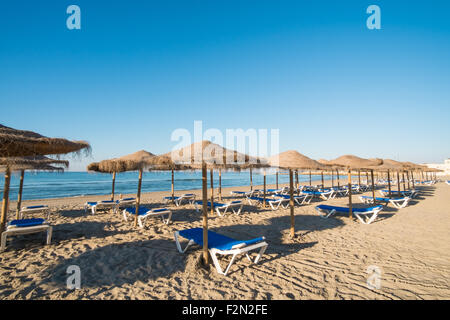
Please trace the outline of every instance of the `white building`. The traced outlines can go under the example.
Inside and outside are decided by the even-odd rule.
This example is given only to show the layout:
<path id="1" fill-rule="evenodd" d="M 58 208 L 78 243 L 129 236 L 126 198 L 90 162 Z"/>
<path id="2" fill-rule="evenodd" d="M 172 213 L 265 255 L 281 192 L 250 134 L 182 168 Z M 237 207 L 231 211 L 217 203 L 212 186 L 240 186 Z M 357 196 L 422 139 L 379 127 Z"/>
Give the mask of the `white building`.
<path id="1" fill-rule="evenodd" d="M 436 174 L 441 176 L 446 175 L 446 176 L 450 175 L 450 158 L 446 159 L 443 164 L 434 164 L 433 163 L 429 164 L 423 164 L 430 168 L 433 168 L 442 170 L 445 172 L 437 172 Z"/>

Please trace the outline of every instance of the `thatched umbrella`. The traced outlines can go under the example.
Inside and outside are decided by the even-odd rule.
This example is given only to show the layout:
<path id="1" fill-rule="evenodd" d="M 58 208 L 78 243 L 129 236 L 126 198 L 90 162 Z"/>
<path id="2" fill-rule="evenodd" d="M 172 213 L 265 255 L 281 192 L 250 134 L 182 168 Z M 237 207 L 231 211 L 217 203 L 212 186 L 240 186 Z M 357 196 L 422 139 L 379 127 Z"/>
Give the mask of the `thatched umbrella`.
<path id="1" fill-rule="evenodd" d="M 379 172 L 387 172 L 387 173 L 389 195 L 390 198 L 392 195 L 391 190 L 390 171 L 398 171 L 403 169 L 403 167 L 401 163 L 397 161 L 389 159 L 383 159 L 383 164 L 376 166 L 370 168 Z"/>
<path id="2" fill-rule="evenodd" d="M 293 186 L 293 170 L 319 170 L 324 168 L 324 166 L 318 162 L 305 156 L 294 150 L 290 150 L 269 158 L 269 164 L 273 167 L 275 167 L 289 170 L 290 192 L 290 212 L 291 220 L 290 233 L 291 237 L 295 237 L 295 226 L 294 209 Z"/>
<path id="3" fill-rule="evenodd" d="M 14 129 L 0 124 L 0 157 L 2 158 L 23 157 L 45 155 L 57 155 L 73 153 L 80 153 L 83 149 L 87 155 L 90 151 L 90 145 L 84 141 L 72 141 L 60 138 L 49 138 L 34 132 Z M 4 230 L 8 208 L 9 196 L 9 187 L 11 175 L 10 165 L 13 165 L 13 161 L 11 164 L 6 163 L 5 168 L 5 182 L 2 206 L 2 210 L 0 218 L 0 232 Z"/>
<path id="4" fill-rule="evenodd" d="M 208 252 L 208 232 L 207 187 L 207 170 L 210 169 L 211 188 L 213 186 L 212 182 L 214 169 L 230 169 L 234 170 L 249 169 L 261 167 L 268 166 L 259 159 L 240 153 L 236 151 L 227 149 L 210 141 L 204 140 L 205 141 L 196 142 L 186 147 L 165 154 L 165 156 L 170 157 L 171 161 L 178 165 L 182 165 L 194 169 L 202 169 L 202 200 L 203 222 L 203 258 L 206 265 L 209 261 Z M 214 194 L 212 188 L 211 193 L 211 213 L 213 213 L 214 207 Z"/>
<path id="5" fill-rule="evenodd" d="M 349 206 L 349 217 L 352 218 L 352 187 L 351 174 L 352 170 L 368 169 L 375 166 L 381 165 L 384 161 L 381 159 L 372 159 L 374 160 L 365 159 L 352 155 L 345 155 L 330 161 L 330 164 L 340 166 L 347 168 L 348 172 Z"/>
<path id="6" fill-rule="evenodd" d="M 134 226 L 137 226 L 141 193 L 142 179 L 143 171 L 147 169 L 150 170 L 170 170 L 172 163 L 170 158 L 162 156 L 155 156 L 154 154 L 144 150 L 141 150 L 134 153 L 117 158 L 106 160 L 91 164 L 90 169 L 94 171 L 108 173 L 113 173 L 113 178 L 115 178 L 115 173 L 131 171 L 139 171 L 138 183 L 138 187 L 136 199 L 136 208 Z"/>
<path id="7" fill-rule="evenodd" d="M 16 214 L 16 219 L 20 218 L 19 217 L 20 209 L 22 201 L 22 197 L 24 177 L 26 170 L 45 171 L 58 171 L 63 172 L 65 167 L 66 169 L 69 165 L 69 161 L 65 160 L 54 159 L 43 156 L 31 156 L 27 157 L 22 157 L 0 158 L 0 167 L 2 167 L 2 172 L 6 172 L 6 169 L 8 166 L 11 172 L 18 171 L 20 172 L 20 180 L 18 196 Z M 54 165 L 60 165 L 63 167 L 52 166 Z"/>
<path id="8" fill-rule="evenodd" d="M 0 157 L 18 157 L 42 155 L 53 155 L 73 153 L 82 150 L 90 151 L 90 145 L 85 141 L 72 141 L 61 138 L 49 138 L 34 132 L 10 128 L 0 124 Z"/>

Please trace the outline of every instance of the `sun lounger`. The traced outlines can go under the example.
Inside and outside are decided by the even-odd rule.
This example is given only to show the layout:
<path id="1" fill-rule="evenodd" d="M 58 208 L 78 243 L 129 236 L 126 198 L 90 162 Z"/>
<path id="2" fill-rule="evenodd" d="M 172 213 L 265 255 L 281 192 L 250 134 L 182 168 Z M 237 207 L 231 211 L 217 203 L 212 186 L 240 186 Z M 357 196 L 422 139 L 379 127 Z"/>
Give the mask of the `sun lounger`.
<path id="1" fill-rule="evenodd" d="M 4 251 L 6 247 L 7 238 L 8 236 L 17 235 L 28 234 L 42 232 L 47 232 L 46 243 L 49 244 L 51 243 L 52 231 L 52 226 L 46 223 L 45 219 L 39 218 L 32 218 L 34 219 L 29 219 L 13 220 L 8 223 L 6 230 L 1 235 L 1 240 L 0 251 Z"/>
<path id="2" fill-rule="evenodd" d="M 50 211 L 48 206 L 46 205 L 37 205 L 35 206 L 30 206 L 22 207 L 19 213 L 19 219 L 23 219 L 24 214 L 41 213 L 48 216 L 45 218 L 49 219 L 50 215 Z"/>
<path id="3" fill-rule="evenodd" d="M 136 205 L 136 198 L 123 198 L 118 200 L 118 204 L 117 206 L 118 208 L 122 208 L 131 206 Z"/>
<path id="4" fill-rule="evenodd" d="M 316 191 L 302 191 L 303 194 L 306 194 L 311 195 L 315 197 L 319 197 L 323 199 L 323 200 L 327 200 L 335 198 L 336 194 L 337 193 L 333 190 L 328 190 L 330 191 L 322 191 L 324 192 Z"/>
<path id="5" fill-rule="evenodd" d="M 117 201 L 107 200 L 102 200 L 104 201 L 92 202 L 86 202 L 84 206 L 85 213 L 90 209 L 92 213 L 92 214 L 96 214 L 98 210 L 108 210 L 113 209 L 114 212 L 116 212 L 118 203 Z"/>
<path id="6" fill-rule="evenodd" d="M 231 191 L 230 194 L 234 196 L 243 196 L 248 197 L 253 195 L 254 191 L 253 190 L 251 191 Z"/>
<path id="7" fill-rule="evenodd" d="M 294 195 L 293 198 L 296 204 L 297 203 L 299 205 L 305 204 L 309 204 L 313 198 L 313 196 L 309 194 L 302 194 L 300 195 Z M 276 195 L 276 197 L 281 197 L 286 199 L 290 199 L 290 195 L 289 195 L 279 194 L 281 195 Z"/>
<path id="8" fill-rule="evenodd" d="M 161 217 L 163 223 L 168 224 L 170 221 L 172 216 L 172 212 L 168 209 L 166 208 L 150 209 L 143 207 L 139 207 L 138 219 L 138 223 L 141 228 L 143 228 L 145 224 L 145 220 L 148 218 L 155 217 Z M 125 221 L 128 221 L 128 217 L 130 216 L 134 217 L 136 213 L 136 209 L 135 207 L 131 207 L 129 208 L 125 208 L 123 211 L 123 216 Z M 165 218 L 165 215 L 167 215 L 167 218 Z"/>
<path id="9" fill-rule="evenodd" d="M 397 198 L 375 197 L 376 201 L 380 202 L 384 202 L 387 205 L 389 203 L 393 205 L 394 207 L 399 209 L 402 208 L 406 207 L 411 199 L 412 198 L 407 197 Z M 374 203 L 373 198 L 374 197 L 368 196 L 360 196 L 359 198 L 363 203 L 372 204 Z"/>
<path id="10" fill-rule="evenodd" d="M 379 212 L 382 210 L 383 206 L 379 205 L 374 207 L 364 208 L 353 208 L 352 213 L 364 224 L 369 224 L 373 222 L 376 218 Z M 349 214 L 349 207 L 343 207 L 324 205 L 319 205 L 315 207 L 315 208 L 319 215 L 324 218 L 327 218 L 334 214 L 338 212 L 341 213 Z"/>
<path id="11" fill-rule="evenodd" d="M 237 255 L 244 254 L 252 262 L 256 264 L 264 253 L 268 245 L 265 241 L 264 237 L 257 238 L 249 240 L 236 240 L 212 231 L 208 231 L 208 248 L 214 264 L 219 274 L 226 275 L 234 262 Z M 200 246 L 203 246 L 203 228 L 194 228 L 185 230 L 177 231 L 174 234 L 177 248 L 180 253 L 185 253 L 188 248 L 194 243 Z M 218 259 L 218 255 L 232 255 L 231 260 L 223 272 L 223 270 Z M 249 255 L 249 251 L 260 249 L 254 261 L 253 262 Z M 179 238 L 180 236 L 190 241 L 183 250 Z"/>
<path id="12" fill-rule="evenodd" d="M 173 200 L 176 206 L 180 206 L 183 202 L 183 201 L 187 201 L 189 204 L 193 204 L 195 200 L 196 195 L 194 194 L 184 194 L 180 196 L 176 196 L 172 198 L 172 196 L 168 196 L 163 198 L 164 199 L 166 203 L 168 203 Z"/>
<path id="13" fill-rule="evenodd" d="M 269 204 L 272 209 L 273 210 L 277 210 L 280 206 L 283 208 L 287 208 L 289 205 L 289 199 L 283 198 L 278 198 L 269 197 L 265 198 L 265 200 L 267 204 Z M 265 201 L 263 197 L 248 197 L 248 201 L 250 205 L 261 204 Z"/>
<path id="14" fill-rule="evenodd" d="M 219 216 L 222 216 L 226 214 L 229 208 L 235 214 L 239 215 L 241 212 L 243 207 L 243 203 L 240 201 L 231 201 L 227 203 L 222 203 L 214 202 L 214 208 L 216 212 Z M 203 202 L 199 200 L 194 203 L 196 211 L 199 212 Z M 207 204 L 208 208 L 210 208 L 212 203 L 208 201 Z"/>
<path id="15" fill-rule="evenodd" d="M 417 190 L 407 190 L 405 191 L 391 190 L 391 194 L 396 195 L 401 195 L 405 197 L 415 198 L 419 193 Z M 380 194 L 384 197 L 389 196 L 389 190 L 379 190 Z"/>

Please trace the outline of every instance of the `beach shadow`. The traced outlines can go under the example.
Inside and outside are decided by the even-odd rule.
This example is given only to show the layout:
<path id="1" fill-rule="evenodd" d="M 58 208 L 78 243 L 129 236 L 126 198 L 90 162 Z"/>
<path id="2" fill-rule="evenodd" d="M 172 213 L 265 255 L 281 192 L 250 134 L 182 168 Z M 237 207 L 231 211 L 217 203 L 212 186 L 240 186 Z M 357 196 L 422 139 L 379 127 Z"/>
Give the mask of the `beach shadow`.
<path id="1" fill-rule="evenodd" d="M 96 238 L 103 238 L 120 234 L 124 234 L 134 231 L 132 230 L 119 230 L 118 226 L 122 224 L 118 222 L 108 222 L 86 221 L 81 221 L 83 222 L 66 223 L 55 225 L 53 227 L 52 243 L 57 243 L 61 241 L 80 239 L 82 240 Z"/>
<path id="2" fill-rule="evenodd" d="M 66 290 L 66 282 L 68 277 L 67 268 L 74 265 L 80 267 L 81 277 L 81 287 L 97 288 L 106 286 L 119 287 L 128 284 L 133 284 L 137 282 L 147 282 L 153 279 L 166 278 L 177 272 L 184 272 L 186 264 L 186 255 L 181 254 L 177 251 L 173 240 L 155 239 L 115 244 L 110 244 L 87 251 L 77 256 L 69 258 L 61 259 L 57 264 L 50 267 L 43 271 L 42 275 L 43 279 L 39 285 L 48 284 Z"/>
<path id="3" fill-rule="evenodd" d="M 86 212 L 82 209 L 80 210 L 59 210 L 55 213 L 63 217 L 70 218 L 76 218 L 83 217 L 89 214 L 90 214 L 90 212 L 84 213 Z"/>

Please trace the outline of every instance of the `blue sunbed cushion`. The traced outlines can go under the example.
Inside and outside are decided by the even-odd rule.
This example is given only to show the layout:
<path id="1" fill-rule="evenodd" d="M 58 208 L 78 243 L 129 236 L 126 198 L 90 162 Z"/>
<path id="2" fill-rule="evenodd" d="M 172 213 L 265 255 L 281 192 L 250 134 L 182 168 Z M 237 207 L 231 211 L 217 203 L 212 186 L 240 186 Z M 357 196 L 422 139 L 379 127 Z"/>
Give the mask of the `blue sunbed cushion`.
<path id="1" fill-rule="evenodd" d="M 225 206 L 225 204 L 221 203 L 214 202 L 214 206 L 217 207 Z M 203 205 L 203 202 L 200 200 L 196 201 L 195 202 L 199 205 Z M 208 208 L 209 207 L 211 207 L 211 203 L 209 200 L 207 203 Z"/>
<path id="2" fill-rule="evenodd" d="M 11 221 L 9 223 L 10 226 L 23 227 L 29 227 L 34 226 L 41 225 L 46 221 L 42 218 L 32 218 L 30 219 L 13 220 Z"/>
<path id="3" fill-rule="evenodd" d="M 334 209 L 335 210 L 338 212 L 348 213 L 349 212 L 349 208 L 347 207 L 342 207 L 326 205 L 318 205 L 317 208 L 330 211 Z M 359 212 L 363 213 L 365 212 L 369 212 L 382 207 L 383 206 L 379 205 L 377 206 L 366 208 L 352 208 L 352 212 Z"/>
<path id="4" fill-rule="evenodd" d="M 47 206 L 45 205 L 36 205 L 34 206 L 28 206 L 24 208 L 27 209 L 32 209 L 43 208 L 47 208 Z"/>
<path id="5" fill-rule="evenodd" d="M 130 207 L 125 209 L 127 213 L 134 215 L 136 214 L 136 207 Z M 148 208 L 143 207 L 139 207 L 139 211 L 138 215 L 142 215 L 146 214 L 149 210 Z"/>
<path id="6" fill-rule="evenodd" d="M 230 250 L 234 246 L 240 244 L 244 244 L 249 245 L 263 241 L 265 238 L 261 237 L 249 240 L 236 240 L 212 231 L 208 231 L 208 247 L 209 249 L 213 248 L 221 250 Z M 203 245 L 203 228 L 193 228 L 179 231 L 179 235 L 187 239 L 192 240 L 197 244 L 201 246 Z"/>
<path id="7" fill-rule="evenodd" d="M 87 202 L 88 205 L 93 206 L 97 204 L 97 202 Z"/>
<path id="8" fill-rule="evenodd" d="M 119 200 L 121 201 L 126 201 L 135 200 L 135 198 L 125 198 L 123 199 Z"/>
<path id="9" fill-rule="evenodd" d="M 168 199 L 172 200 L 173 199 L 174 200 L 180 198 L 176 196 L 172 197 L 173 196 L 167 196 L 165 197 L 164 198 L 164 199 Z"/>

